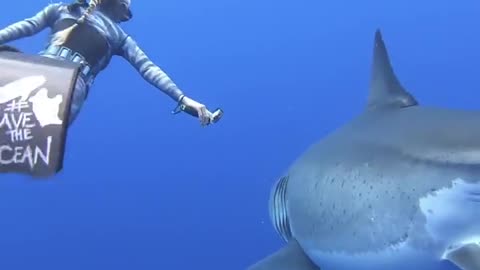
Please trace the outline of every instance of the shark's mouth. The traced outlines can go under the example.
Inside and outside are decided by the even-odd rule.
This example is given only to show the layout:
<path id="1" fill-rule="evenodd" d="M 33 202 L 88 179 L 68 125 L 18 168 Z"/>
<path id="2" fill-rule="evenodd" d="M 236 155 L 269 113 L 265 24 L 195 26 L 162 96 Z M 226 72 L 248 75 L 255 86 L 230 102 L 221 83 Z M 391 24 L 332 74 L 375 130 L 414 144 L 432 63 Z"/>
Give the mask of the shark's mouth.
<path id="1" fill-rule="evenodd" d="M 463 149 L 455 149 L 457 150 L 443 151 L 428 151 L 422 150 L 422 152 L 418 151 L 401 151 L 404 153 L 413 158 L 421 160 L 427 162 L 442 165 L 467 166 L 471 166 L 480 168 L 480 151 L 475 150 Z"/>
<path id="2" fill-rule="evenodd" d="M 474 190 L 467 190 L 465 193 L 466 197 L 466 200 L 477 203 L 480 203 L 480 188 L 478 188 Z"/>
<path id="3" fill-rule="evenodd" d="M 431 150 L 424 147 L 420 143 L 413 144 L 406 148 L 393 145 L 388 142 L 378 143 L 380 142 L 375 142 L 373 147 L 374 147 L 387 155 L 398 156 L 399 155 L 405 159 L 413 163 L 436 167 L 448 170 L 449 169 L 454 169 L 462 174 L 454 176 L 468 180 L 475 181 L 472 178 L 480 179 L 480 151 L 470 149 L 467 147 L 446 147 Z M 362 143 L 362 145 L 369 145 L 368 148 L 372 149 L 372 143 L 366 144 Z"/>

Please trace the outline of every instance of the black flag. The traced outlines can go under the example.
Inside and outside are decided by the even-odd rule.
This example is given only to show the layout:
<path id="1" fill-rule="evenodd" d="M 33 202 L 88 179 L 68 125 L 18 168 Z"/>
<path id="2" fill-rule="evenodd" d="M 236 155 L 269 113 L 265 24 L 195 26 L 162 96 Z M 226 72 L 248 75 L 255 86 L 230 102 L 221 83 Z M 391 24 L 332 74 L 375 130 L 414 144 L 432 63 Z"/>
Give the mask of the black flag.
<path id="1" fill-rule="evenodd" d="M 53 175 L 62 169 L 65 144 L 72 95 L 79 69 L 78 65 L 68 62 L 47 58 L 41 56 L 10 52 L 0 52 L 0 173 L 20 173 L 27 174 L 37 177 L 45 177 Z"/>

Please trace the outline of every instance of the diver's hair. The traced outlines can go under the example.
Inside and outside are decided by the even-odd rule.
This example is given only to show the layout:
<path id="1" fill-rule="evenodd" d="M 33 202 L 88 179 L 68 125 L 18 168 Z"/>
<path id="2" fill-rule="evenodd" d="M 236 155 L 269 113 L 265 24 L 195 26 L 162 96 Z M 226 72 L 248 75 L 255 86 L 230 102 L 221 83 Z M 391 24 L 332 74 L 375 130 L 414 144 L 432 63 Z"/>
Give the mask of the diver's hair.
<path id="1" fill-rule="evenodd" d="M 53 40 L 52 41 L 52 45 L 60 46 L 64 44 L 67 40 L 72 31 L 80 24 L 84 23 L 87 17 L 90 16 L 98 5 L 101 4 L 102 0 L 90 0 L 90 1 L 87 8 L 80 18 L 76 21 L 76 23 L 69 27 L 54 34 Z M 86 0 L 82 1 L 78 1 L 81 2 L 86 2 Z"/>
<path id="2" fill-rule="evenodd" d="M 68 11 L 71 12 L 77 11 L 80 7 L 88 7 L 88 5 L 87 0 L 76 0 L 76 1 L 72 3 L 67 6 Z"/>

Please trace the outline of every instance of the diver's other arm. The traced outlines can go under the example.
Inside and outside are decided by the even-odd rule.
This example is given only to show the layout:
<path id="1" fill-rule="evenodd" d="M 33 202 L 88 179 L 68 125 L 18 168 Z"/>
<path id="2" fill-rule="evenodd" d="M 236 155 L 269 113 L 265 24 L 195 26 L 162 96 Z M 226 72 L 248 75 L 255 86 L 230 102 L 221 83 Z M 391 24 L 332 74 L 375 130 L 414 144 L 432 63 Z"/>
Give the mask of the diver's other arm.
<path id="1" fill-rule="evenodd" d="M 200 121 L 202 125 L 210 124 L 212 115 L 206 108 L 206 106 L 186 96 L 163 70 L 152 62 L 148 57 L 139 47 L 135 41 L 129 36 L 125 40 L 121 49 L 122 51 L 122 55 L 141 75 L 144 79 L 169 96 L 178 103 L 194 109 L 197 113 Z"/>
<path id="2" fill-rule="evenodd" d="M 38 33 L 44 29 L 52 22 L 53 18 L 57 13 L 59 9 L 61 4 L 50 4 L 42 10 L 32 17 L 19 21 L 8 26 L 0 30 L 0 45 L 26 37 L 34 35 Z"/>

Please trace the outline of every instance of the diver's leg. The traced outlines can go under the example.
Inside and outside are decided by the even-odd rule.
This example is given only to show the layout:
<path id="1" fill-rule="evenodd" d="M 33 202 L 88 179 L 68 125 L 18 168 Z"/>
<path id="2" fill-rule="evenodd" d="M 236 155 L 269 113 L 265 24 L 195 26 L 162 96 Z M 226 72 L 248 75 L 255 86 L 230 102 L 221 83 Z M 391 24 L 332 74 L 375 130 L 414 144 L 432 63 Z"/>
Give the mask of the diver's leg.
<path id="1" fill-rule="evenodd" d="M 10 52 L 14 52 L 21 53 L 21 51 L 17 48 L 13 46 L 9 45 L 0 45 L 0 52 L 4 52 L 5 51 Z"/>
<path id="2" fill-rule="evenodd" d="M 72 124 L 78 115 L 86 98 L 87 90 L 88 92 L 88 87 L 82 78 L 78 77 L 80 78 L 77 78 L 74 90 L 72 96 L 70 111 L 69 122 L 69 126 Z"/>

